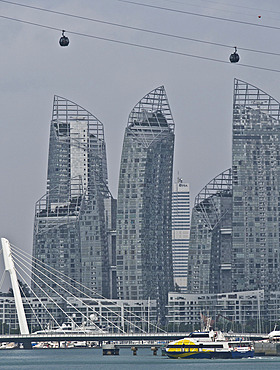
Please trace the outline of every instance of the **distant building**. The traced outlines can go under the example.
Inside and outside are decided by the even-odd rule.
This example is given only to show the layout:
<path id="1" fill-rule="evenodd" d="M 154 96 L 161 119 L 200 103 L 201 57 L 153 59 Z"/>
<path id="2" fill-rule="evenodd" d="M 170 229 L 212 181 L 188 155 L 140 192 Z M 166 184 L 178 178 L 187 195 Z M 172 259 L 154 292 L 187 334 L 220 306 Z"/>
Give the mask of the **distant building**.
<path id="1" fill-rule="evenodd" d="M 59 96 L 54 96 L 53 110 L 50 133 L 47 184 L 47 193 L 36 203 L 34 227 L 33 248 L 33 261 L 32 276 L 34 280 L 33 288 L 37 294 L 41 296 L 45 294 L 56 295 L 54 289 L 64 296 L 69 295 L 69 291 L 75 294 L 80 294 L 65 284 L 60 284 L 60 279 L 54 279 L 50 272 L 43 271 L 42 263 L 47 265 L 63 274 L 66 280 L 81 290 L 85 288 L 108 297 L 110 296 L 110 275 L 108 238 L 110 233 L 106 226 L 112 229 L 110 217 L 105 215 L 105 201 L 107 202 L 106 209 L 107 214 L 111 213 L 111 203 L 107 200 L 112 198 L 107 186 L 107 171 L 106 154 L 103 125 L 98 119 L 85 109 L 74 103 Z"/>
<path id="2" fill-rule="evenodd" d="M 232 173 L 230 168 L 220 174 L 209 182 L 200 192 L 195 199 L 195 204 L 192 213 L 190 239 L 188 263 L 188 293 L 214 293 L 227 292 L 231 291 L 231 277 L 232 221 Z"/>
<path id="3" fill-rule="evenodd" d="M 117 270 L 118 294 L 119 298 L 131 300 L 138 299 L 156 299 L 158 305 L 159 315 L 163 320 L 168 291 L 173 289 L 171 210 L 174 139 L 174 124 L 164 87 L 162 86 L 150 92 L 139 101 L 130 113 L 124 138 L 120 169 L 117 212 L 117 252 L 116 256 Z"/>
<path id="4" fill-rule="evenodd" d="M 248 291 L 264 291 L 264 302 L 266 319 L 279 320 L 278 307 L 280 268 L 280 218 L 279 213 L 280 195 L 280 103 L 258 88 L 243 81 L 235 79 L 234 83 L 232 164 L 232 170 L 228 170 L 212 180 L 197 196 L 192 214 L 189 253 L 188 276 L 188 292 L 200 294 Z"/>
<path id="5" fill-rule="evenodd" d="M 116 218 L 117 204 L 117 200 L 112 197 L 109 197 L 104 200 L 105 208 L 105 219 L 106 225 L 105 225 L 108 235 L 107 234 L 108 244 L 108 252 L 109 266 L 110 292 L 109 297 L 116 299 L 117 297 L 117 290 L 116 267 Z"/>
<path id="6" fill-rule="evenodd" d="M 280 268 L 280 218 L 279 214 L 280 200 L 280 103 L 258 88 L 240 80 L 235 80 L 234 87 L 233 122 L 233 134 L 232 157 L 233 185 L 232 268 L 232 282 L 233 290 L 249 290 L 264 289 L 266 293 L 279 290 Z"/>
<path id="7" fill-rule="evenodd" d="M 190 195 L 189 184 L 184 183 L 182 179 L 178 178 L 176 183 L 173 183 L 172 200 L 172 250 L 173 272 L 175 288 L 185 293 L 187 292 L 187 280 L 188 258 L 189 239 L 190 229 Z"/>

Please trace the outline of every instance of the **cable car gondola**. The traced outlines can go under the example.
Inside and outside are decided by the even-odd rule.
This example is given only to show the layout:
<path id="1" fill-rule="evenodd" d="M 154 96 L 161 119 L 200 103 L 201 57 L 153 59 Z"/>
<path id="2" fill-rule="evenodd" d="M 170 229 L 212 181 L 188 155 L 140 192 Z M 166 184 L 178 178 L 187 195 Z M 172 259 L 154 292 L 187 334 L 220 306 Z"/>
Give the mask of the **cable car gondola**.
<path id="1" fill-rule="evenodd" d="M 229 58 L 230 62 L 232 63 L 236 63 L 238 62 L 240 58 L 237 52 L 237 47 L 235 47 L 235 49 L 234 53 L 231 54 Z"/>
<path id="2" fill-rule="evenodd" d="M 59 41 L 60 46 L 64 47 L 69 45 L 69 39 L 68 37 L 64 35 L 65 30 L 62 30 L 62 36 Z"/>

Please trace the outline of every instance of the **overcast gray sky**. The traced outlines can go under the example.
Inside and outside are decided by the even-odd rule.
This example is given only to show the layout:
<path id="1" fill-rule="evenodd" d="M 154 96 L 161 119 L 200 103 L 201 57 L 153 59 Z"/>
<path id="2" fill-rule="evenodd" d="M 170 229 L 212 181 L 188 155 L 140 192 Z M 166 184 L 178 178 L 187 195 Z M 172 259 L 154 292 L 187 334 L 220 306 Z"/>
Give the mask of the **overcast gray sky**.
<path id="1" fill-rule="evenodd" d="M 279 100 L 280 96 L 279 82 L 280 73 L 259 70 L 231 64 L 228 59 L 232 49 L 124 29 L 93 22 L 21 7 L 5 3 L 0 1 L 0 15 L 75 32 L 223 60 L 228 63 L 221 63 L 123 45 L 68 33 L 70 44 L 66 49 L 57 45 L 61 32 L 0 18 L 1 77 L 0 82 L 0 123 L 1 127 L 0 144 L 0 237 L 6 237 L 15 245 L 31 252 L 35 202 L 46 192 L 46 182 L 49 130 L 54 93 L 73 101 L 88 110 L 104 123 L 107 149 L 110 188 L 115 198 L 117 194 L 118 175 L 123 136 L 129 113 L 135 104 L 148 92 L 161 85 L 165 86 L 175 123 L 175 150 L 174 177 L 179 172 L 181 177 L 190 184 L 192 199 L 212 178 L 231 166 L 231 135 L 233 78 L 239 78 L 259 87 Z M 113 0 L 16 0 L 20 3 L 136 27 L 229 45 L 279 53 L 279 30 L 218 20 L 135 5 Z M 137 0 L 141 3 L 247 22 L 280 27 L 280 0 L 212 0 Z M 280 57 L 253 53 L 240 50 L 241 63 L 280 70 Z"/>

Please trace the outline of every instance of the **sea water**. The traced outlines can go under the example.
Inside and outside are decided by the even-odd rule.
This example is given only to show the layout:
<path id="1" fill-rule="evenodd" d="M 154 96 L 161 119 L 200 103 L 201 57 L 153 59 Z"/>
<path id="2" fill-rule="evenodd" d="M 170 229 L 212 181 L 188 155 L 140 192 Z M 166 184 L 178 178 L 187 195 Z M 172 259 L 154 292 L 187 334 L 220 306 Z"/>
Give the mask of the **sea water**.
<path id="1" fill-rule="evenodd" d="M 3 350 L 0 351 L 0 369 L 13 369 L 32 370 L 38 369 L 63 370 L 73 369 L 124 370 L 178 370 L 182 369 L 201 370 L 230 370 L 234 369 L 243 370 L 265 370 L 280 369 L 280 357 L 256 357 L 248 359 L 229 360 L 221 360 L 217 359 L 207 360 L 170 359 L 158 352 L 157 356 L 153 355 L 151 350 L 147 348 L 138 348 L 137 356 L 133 356 L 132 352 L 130 348 L 121 348 L 119 356 L 102 356 L 102 349 L 83 348 L 85 349 L 63 349 Z"/>

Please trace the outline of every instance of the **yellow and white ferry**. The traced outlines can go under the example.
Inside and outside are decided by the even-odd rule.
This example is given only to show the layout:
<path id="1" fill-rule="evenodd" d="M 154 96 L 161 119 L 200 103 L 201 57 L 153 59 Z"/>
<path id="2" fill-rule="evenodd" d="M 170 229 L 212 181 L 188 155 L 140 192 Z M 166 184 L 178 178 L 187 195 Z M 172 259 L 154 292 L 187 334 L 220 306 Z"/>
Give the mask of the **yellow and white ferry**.
<path id="1" fill-rule="evenodd" d="M 254 357 L 254 349 L 251 342 L 230 342 L 226 341 L 224 335 L 220 332 L 216 332 L 212 330 L 211 331 L 199 332 L 192 332 L 186 337 L 176 341 L 170 342 L 165 349 L 166 355 L 171 358 L 188 358 L 193 359 L 195 358 L 200 359 L 204 358 L 208 359 L 217 358 L 228 359 L 235 358 Z"/>

